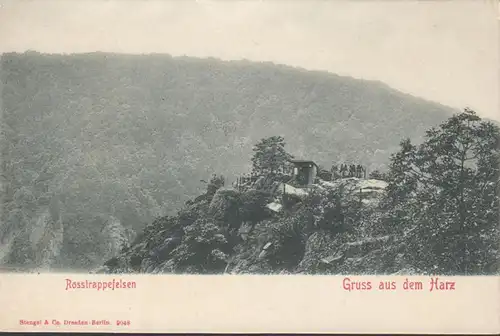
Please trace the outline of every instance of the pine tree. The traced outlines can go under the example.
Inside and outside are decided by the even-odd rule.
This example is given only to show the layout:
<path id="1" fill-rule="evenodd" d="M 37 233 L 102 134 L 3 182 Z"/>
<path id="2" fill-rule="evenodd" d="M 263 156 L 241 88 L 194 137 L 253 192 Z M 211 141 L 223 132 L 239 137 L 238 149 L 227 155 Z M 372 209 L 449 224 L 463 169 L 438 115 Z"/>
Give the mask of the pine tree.
<path id="1" fill-rule="evenodd" d="M 283 171 L 284 166 L 286 166 L 289 160 L 293 158 L 290 154 L 286 152 L 284 138 L 280 136 L 271 136 L 273 137 L 264 138 L 253 147 L 254 155 L 252 158 L 253 168 L 253 173 L 260 175 L 269 174 L 275 174 Z"/>
<path id="2" fill-rule="evenodd" d="M 472 274 L 487 272 L 496 266 L 498 238 L 498 202 L 499 128 L 491 123 L 482 121 L 472 110 L 466 109 L 464 112 L 453 116 L 437 128 L 428 131 L 424 142 L 418 146 L 414 146 L 407 140 L 401 144 L 401 150 L 392 157 L 388 194 L 384 204 L 388 212 L 391 226 L 397 226 L 405 234 L 408 262 L 427 273 Z"/>

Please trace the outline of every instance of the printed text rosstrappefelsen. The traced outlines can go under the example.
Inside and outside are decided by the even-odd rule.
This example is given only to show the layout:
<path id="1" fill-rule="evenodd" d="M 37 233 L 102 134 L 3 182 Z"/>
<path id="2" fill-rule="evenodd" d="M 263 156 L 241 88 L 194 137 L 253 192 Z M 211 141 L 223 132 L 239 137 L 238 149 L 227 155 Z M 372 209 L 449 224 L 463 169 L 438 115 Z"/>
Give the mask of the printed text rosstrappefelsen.
<path id="1" fill-rule="evenodd" d="M 71 279 L 65 278 L 66 286 L 66 290 L 92 289 L 99 291 L 121 289 L 136 289 L 136 281 L 125 281 L 122 279 L 113 279 L 109 281 L 96 281 L 84 280 L 76 281 Z"/>

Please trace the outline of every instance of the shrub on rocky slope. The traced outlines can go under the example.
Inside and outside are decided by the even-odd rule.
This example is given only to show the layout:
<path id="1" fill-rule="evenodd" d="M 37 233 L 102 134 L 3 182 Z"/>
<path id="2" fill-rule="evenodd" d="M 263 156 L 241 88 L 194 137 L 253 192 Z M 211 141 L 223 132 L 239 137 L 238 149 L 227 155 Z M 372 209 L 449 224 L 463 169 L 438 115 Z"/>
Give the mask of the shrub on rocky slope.
<path id="1" fill-rule="evenodd" d="M 221 187 L 214 193 L 209 188 L 206 193 L 187 203 L 177 216 L 160 218 L 147 227 L 141 236 L 118 256 L 109 261 L 99 272 L 186 273 L 278 274 L 306 273 L 311 274 L 372 271 L 376 273 L 396 272 L 398 267 L 393 261 L 398 251 L 395 237 L 390 236 L 374 237 L 362 237 L 370 231 L 363 215 L 370 216 L 373 212 L 370 207 L 380 196 L 385 185 L 383 181 L 351 179 L 330 183 L 321 181 L 308 191 L 291 206 L 281 204 L 282 211 L 273 211 L 265 206 L 271 202 L 280 203 L 281 194 L 273 195 L 255 188 L 242 191 Z M 366 193 L 366 187 L 377 185 L 377 193 Z"/>

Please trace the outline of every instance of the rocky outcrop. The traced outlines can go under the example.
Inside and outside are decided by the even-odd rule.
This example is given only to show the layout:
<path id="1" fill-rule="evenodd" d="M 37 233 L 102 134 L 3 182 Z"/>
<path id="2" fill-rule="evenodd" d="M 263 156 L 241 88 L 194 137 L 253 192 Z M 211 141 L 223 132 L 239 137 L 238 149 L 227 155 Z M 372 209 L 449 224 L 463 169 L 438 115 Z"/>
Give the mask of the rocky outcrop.
<path id="1" fill-rule="evenodd" d="M 387 182 L 381 180 L 371 179 L 364 179 L 353 177 L 347 178 L 331 181 L 327 181 L 319 180 L 317 187 L 324 190 L 341 190 L 343 193 L 348 194 L 352 197 L 358 198 L 364 205 L 375 207 L 378 203 L 385 192 L 385 188 L 387 187 Z"/>
<path id="2" fill-rule="evenodd" d="M 371 237 L 338 245 L 332 244 L 333 247 L 327 248 L 313 240 L 308 242 L 309 254 L 304 260 L 303 267 L 306 272 L 312 266 L 312 270 L 330 274 L 387 274 L 394 273 L 398 268 L 397 262 L 398 248 L 395 237 L 391 236 L 384 236 L 380 237 Z"/>
<path id="3" fill-rule="evenodd" d="M 261 179 L 242 191 L 221 187 L 215 192 L 204 194 L 187 203 L 177 216 L 158 219 L 146 228 L 143 234 L 139 236 L 129 248 L 110 260 L 95 272 L 123 273 L 133 272 L 150 273 L 197 273 L 203 266 L 186 264 L 186 260 L 205 260 L 193 257 L 193 253 L 212 250 L 220 255 L 225 264 L 219 272 L 230 274 L 363 274 L 394 273 L 402 269 L 410 269 L 404 262 L 399 238 L 395 236 L 372 236 L 354 228 L 362 226 L 361 222 L 348 225 L 339 224 L 348 219 L 334 215 L 339 208 L 335 205 L 342 196 L 342 206 L 354 201 L 355 206 L 368 208 L 378 200 L 383 193 L 386 186 L 384 181 L 351 178 L 329 182 L 321 181 L 306 190 Z M 287 190 L 296 196 L 293 207 L 282 204 L 279 190 Z M 265 186 L 279 186 L 271 194 Z M 359 197 L 368 202 L 358 202 Z M 179 269 L 177 262 L 183 263 Z M 215 246 L 202 244 L 220 244 Z"/>
<path id="4" fill-rule="evenodd" d="M 325 231 L 314 232 L 307 240 L 304 256 L 297 266 L 292 269 L 277 268 L 270 262 L 268 258 L 273 249 L 274 242 L 270 241 L 257 243 L 254 241 L 241 247 L 226 268 L 226 273 L 233 274 L 280 274 L 284 272 L 292 274 L 391 274 L 405 268 L 412 269 L 405 265 L 396 238 L 391 236 L 371 237 L 355 241 L 347 241 L 349 237 L 341 234 L 335 235 Z"/>
<path id="5" fill-rule="evenodd" d="M 224 273 L 233 274 L 269 274 L 277 272 L 273 268 L 268 259 L 266 253 L 272 245 L 265 233 L 270 225 L 270 221 L 263 221 L 257 225 L 247 239 L 235 248 L 235 253 L 228 263 Z"/>
<path id="6" fill-rule="evenodd" d="M 240 211 L 239 213 L 240 203 L 240 194 L 237 190 L 231 189 L 221 188 L 216 192 L 211 201 L 208 210 L 208 214 L 212 219 L 216 223 L 227 223 L 230 227 L 234 228 L 238 228 L 241 224 Z"/>
<path id="7" fill-rule="evenodd" d="M 42 230 L 41 234 L 34 240 L 32 242 L 36 252 L 35 255 L 36 256 L 35 261 L 38 269 L 42 270 L 46 270 L 50 269 L 55 260 L 60 254 L 63 242 L 64 234 L 64 228 L 61 219 L 55 220 L 48 214 L 44 214 L 39 221 L 43 222 L 41 230 Z"/>
<path id="8" fill-rule="evenodd" d="M 125 248 L 129 246 L 134 237 L 134 233 L 132 230 L 125 228 L 117 218 L 113 216 L 110 216 L 105 225 L 102 231 L 103 236 L 107 246 L 106 245 L 105 253 L 106 259 L 116 256 Z"/>
<path id="9" fill-rule="evenodd" d="M 325 259 L 332 258 L 332 262 L 335 260 L 336 254 L 341 245 L 340 237 L 333 236 L 326 232 L 315 232 L 307 239 L 304 257 L 297 267 L 296 272 L 299 273 L 308 273 L 312 274 L 325 272 L 327 269 L 321 260 Z"/>

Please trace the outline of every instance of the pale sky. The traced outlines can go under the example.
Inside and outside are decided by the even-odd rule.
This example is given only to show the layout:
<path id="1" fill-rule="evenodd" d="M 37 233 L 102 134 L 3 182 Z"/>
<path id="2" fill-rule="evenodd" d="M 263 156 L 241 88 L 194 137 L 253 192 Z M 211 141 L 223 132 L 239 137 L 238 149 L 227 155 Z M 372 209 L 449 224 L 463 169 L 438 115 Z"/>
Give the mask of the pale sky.
<path id="1" fill-rule="evenodd" d="M 224 59 L 245 59 L 257 61 L 267 61 L 384 82 L 395 89 L 457 108 L 471 107 L 481 115 L 499 120 L 499 20 L 498 0 L 412 1 L 313 1 L 309 0 L 241 1 L 179 1 L 118 1 L 108 0 L 66 1 L 40 0 L 36 1 L 0 0 L 0 52 L 35 50 L 48 53 L 76 53 L 98 51 L 129 53 L 167 53 L 175 56 L 214 57 Z"/>

